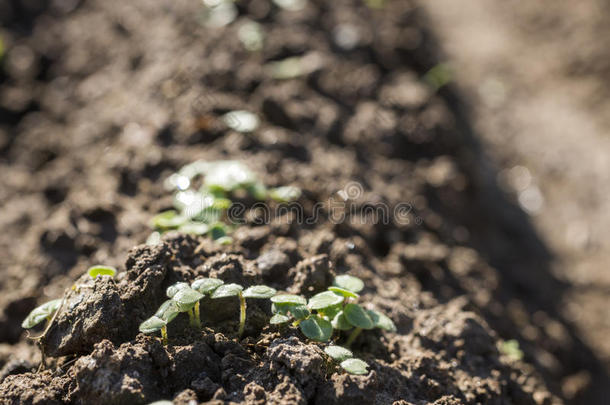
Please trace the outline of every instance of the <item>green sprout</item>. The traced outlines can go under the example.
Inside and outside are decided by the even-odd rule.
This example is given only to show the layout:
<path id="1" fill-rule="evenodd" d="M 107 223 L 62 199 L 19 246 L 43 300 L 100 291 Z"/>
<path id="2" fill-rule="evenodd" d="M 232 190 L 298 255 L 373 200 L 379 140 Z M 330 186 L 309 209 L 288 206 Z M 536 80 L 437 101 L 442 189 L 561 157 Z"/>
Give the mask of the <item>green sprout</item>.
<path id="1" fill-rule="evenodd" d="M 292 201 L 299 198 L 301 191 L 297 187 L 289 186 L 268 189 L 246 165 L 239 161 L 226 160 L 222 161 L 196 161 L 185 166 L 166 180 L 165 188 L 174 191 L 173 209 L 161 212 L 152 218 L 150 225 L 156 233 L 150 234 L 146 244 L 154 245 L 159 243 L 161 234 L 171 230 L 197 235 L 207 235 L 220 244 L 229 244 L 233 241 L 228 235 L 232 228 L 226 223 L 227 211 L 232 204 L 231 198 L 246 194 L 257 200 L 272 199 L 281 202 Z M 246 111 L 233 111 L 221 117 L 226 124 L 236 130 L 244 132 L 253 131 L 258 124 L 256 116 Z M 202 185 L 196 190 L 194 185 L 198 180 Z"/>
<path id="2" fill-rule="evenodd" d="M 520 348 L 519 343 L 516 339 L 512 339 L 503 342 L 499 345 L 499 349 L 502 354 L 506 356 L 513 361 L 517 361 L 523 359 L 524 353 Z"/>
<path id="3" fill-rule="evenodd" d="M 215 289 L 211 296 L 212 299 L 214 299 L 237 296 L 240 304 L 240 313 L 238 335 L 240 337 L 242 336 L 245 328 L 246 314 L 247 305 L 246 298 L 263 299 L 271 298 L 276 292 L 276 290 L 270 287 L 262 285 L 251 286 L 244 291 L 242 286 L 238 284 L 233 283 L 231 284 L 222 285 Z"/>
<path id="4" fill-rule="evenodd" d="M 159 308 L 155 314 L 140 324 L 139 328 L 140 332 L 147 334 L 153 333 L 157 331 L 161 331 L 163 345 L 167 345 L 168 343 L 167 324 L 170 322 L 181 312 L 176 304 L 176 302 L 171 299 L 165 301 Z"/>
<path id="5" fill-rule="evenodd" d="M 54 314 L 58 310 L 62 303 L 62 299 L 54 299 L 39 306 L 32 310 L 24 320 L 21 325 L 23 329 L 30 329 L 44 321 L 50 322 Z"/>
<path id="6" fill-rule="evenodd" d="M 365 309 L 355 302 L 359 297 L 358 293 L 364 288 L 364 282 L 358 278 L 348 275 L 341 275 L 336 277 L 332 285 L 326 291 L 316 294 L 307 301 L 302 297 L 294 295 L 278 295 L 271 298 L 273 315 L 270 320 L 270 324 L 282 324 L 293 320 L 293 326 L 298 326 L 302 333 L 308 338 L 316 341 L 325 342 L 329 341 L 335 329 L 342 331 L 352 331 L 347 340 L 345 345 L 350 346 L 363 329 L 381 328 L 388 331 L 395 332 L 396 328 L 392 320 L 385 315 L 377 311 Z"/>
<path id="7" fill-rule="evenodd" d="M 189 322 L 192 327 L 199 329 L 201 328 L 200 315 L 200 307 L 199 302 L 204 296 L 204 295 L 190 287 L 188 283 L 179 282 L 167 288 L 166 294 L 175 304 L 179 312 L 186 312 L 189 317 Z"/>
<path id="8" fill-rule="evenodd" d="M 338 362 L 341 367 L 350 374 L 361 375 L 368 373 L 368 364 L 362 360 L 358 358 L 354 358 L 353 354 L 350 350 L 340 346 L 330 345 L 332 346 L 327 346 L 324 350 L 327 355 L 337 362 Z"/>
<path id="9" fill-rule="evenodd" d="M 116 268 L 109 266 L 99 265 L 98 265 L 90 267 L 87 271 L 87 272 L 91 278 L 95 279 L 99 276 L 107 276 L 111 277 L 111 278 L 115 276 L 117 272 Z"/>

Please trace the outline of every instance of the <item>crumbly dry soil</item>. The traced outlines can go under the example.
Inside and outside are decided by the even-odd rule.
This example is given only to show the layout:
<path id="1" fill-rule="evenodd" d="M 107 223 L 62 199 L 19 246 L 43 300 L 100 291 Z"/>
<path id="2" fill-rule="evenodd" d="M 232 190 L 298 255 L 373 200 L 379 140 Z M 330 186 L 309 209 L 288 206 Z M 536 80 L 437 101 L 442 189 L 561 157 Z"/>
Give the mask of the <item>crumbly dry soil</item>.
<path id="1" fill-rule="evenodd" d="M 8 50 L 3 62 L 0 96 L 1 235 L 0 324 L 0 397 L 3 403 L 142 403 L 171 398 L 174 402 L 320 404 L 369 403 L 374 404 L 561 403 L 559 381 L 586 393 L 576 375 L 595 364 L 589 350 L 554 311 L 552 293 L 562 285 L 543 266 L 548 255 L 522 214 L 483 178 L 487 170 L 466 123 L 456 111 L 456 96 L 448 91 L 436 93 L 419 79 L 438 60 L 428 26 L 410 1 L 389 1 L 377 11 L 356 0 L 312 1 L 300 12 L 284 11 L 264 0 L 240 1 L 238 19 L 226 28 L 212 29 L 202 25 L 202 4 L 185 0 L 12 2 L 2 4 L 5 27 L 1 33 Z M 203 302 L 204 331 L 194 332 L 181 317 L 170 325 L 170 344 L 164 348 L 156 338 L 138 334 L 137 325 L 158 307 L 169 284 L 208 275 L 248 285 L 263 282 L 281 290 L 310 296 L 326 287 L 334 275 L 349 272 L 366 281 L 362 302 L 387 313 L 398 326 L 398 333 L 363 332 L 352 348 L 372 366 L 368 376 L 350 376 L 333 368 L 317 343 L 309 342 L 295 329 L 278 330 L 267 325 L 269 306 L 263 302 L 250 303 L 245 339 L 235 340 L 237 302 Z M 235 244 L 223 248 L 206 239 L 170 233 L 159 246 L 140 245 L 147 237 L 150 216 L 172 205 L 162 181 L 178 167 L 195 159 L 243 160 L 270 186 L 293 184 L 304 190 L 299 202 L 306 214 L 315 213 L 318 201 L 324 204 L 315 222 L 304 223 L 292 212 L 261 224 L 255 211 L 234 234 Z M 20 322 L 37 303 L 63 295 L 67 300 L 42 342 L 50 366 L 36 373 L 41 354 L 20 328 Z M 233 109 L 247 109 L 261 116 L 261 127 L 250 135 L 231 131 L 218 117 Z M 261 52 L 245 51 L 236 33 L 247 17 L 261 23 L 267 38 Z M 289 80 L 274 80 L 265 64 L 291 56 L 304 56 L 304 76 Z M 81 274 L 93 263 L 115 264 L 121 271 L 115 280 L 91 280 Z M 411 209 L 393 212 L 388 221 L 362 220 L 361 213 L 384 204 L 392 209 L 406 202 Z M 524 361 L 514 361 L 498 352 L 500 341 L 517 337 L 525 353 Z M 356 28 L 360 35 L 351 50 L 340 47 L 336 27 Z M 346 218 L 332 220 L 339 206 Z M 532 284 L 545 292 L 531 294 Z"/>

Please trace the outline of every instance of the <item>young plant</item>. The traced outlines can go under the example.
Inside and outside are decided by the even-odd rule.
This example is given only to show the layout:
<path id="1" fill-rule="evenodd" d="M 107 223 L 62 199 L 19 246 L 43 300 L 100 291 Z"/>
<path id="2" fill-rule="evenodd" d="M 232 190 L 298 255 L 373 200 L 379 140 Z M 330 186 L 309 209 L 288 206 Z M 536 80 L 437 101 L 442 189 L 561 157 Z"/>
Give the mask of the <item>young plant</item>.
<path id="1" fill-rule="evenodd" d="M 87 271 L 88 275 L 92 278 L 94 279 L 98 277 L 99 276 L 108 276 L 112 278 L 116 275 L 117 271 L 116 268 L 109 266 L 99 265 L 98 265 L 90 267 Z"/>
<path id="2" fill-rule="evenodd" d="M 153 333 L 157 331 L 161 331 L 163 345 L 167 345 L 168 343 L 167 325 L 181 312 L 174 301 L 170 299 L 165 301 L 159 308 L 155 314 L 140 324 L 139 328 L 140 332 L 147 334 Z"/>
<path id="3" fill-rule="evenodd" d="M 358 358 L 354 358 L 353 354 L 350 350 L 340 346 L 330 345 L 332 346 L 327 346 L 324 350 L 327 355 L 337 362 L 346 371 L 351 374 L 362 375 L 368 373 L 368 364 L 362 360 Z"/>
<path id="4" fill-rule="evenodd" d="M 199 302 L 204 296 L 204 295 L 190 287 L 188 283 L 183 282 L 179 282 L 167 288 L 166 294 L 175 304 L 179 312 L 186 312 L 189 317 L 189 322 L 192 327 L 199 329 L 201 328 L 200 315 L 200 306 Z"/>
<path id="5" fill-rule="evenodd" d="M 353 330 L 345 345 L 350 346 L 363 329 L 379 328 L 390 331 L 395 332 L 396 328 L 391 319 L 378 311 L 366 310 L 355 302 L 359 297 L 358 293 L 364 288 L 364 283 L 358 278 L 347 275 L 336 276 L 332 286 L 328 290 L 317 294 L 310 298 L 308 302 L 302 297 L 293 295 L 280 295 L 270 298 L 273 303 L 272 310 L 274 314 L 270 321 L 271 324 L 282 324 L 294 319 L 293 325 L 298 326 L 303 334 L 310 339 L 326 343 L 331 337 L 334 330 Z"/>
<path id="6" fill-rule="evenodd" d="M 176 230 L 187 233 L 199 235 L 208 235 L 219 243 L 224 244 L 232 244 L 232 239 L 227 235 L 229 231 L 228 225 L 222 222 L 225 218 L 227 209 L 231 206 L 232 202 L 230 198 L 237 193 L 245 193 L 257 200 L 265 200 L 269 198 L 282 202 L 295 200 L 300 196 L 300 189 L 291 186 L 268 189 L 243 162 L 226 160 L 213 162 L 197 161 L 185 166 L 179 171 L 168 178 L 165 183 L 166 188 L 175 191 L 173 202 L 174 209 L 162 212 L 154 217 L 151 222 L 151 227 L 159 234 L 154 234 L 149 237 L 148 244 L 157 244 L 161 233 L 171 230 Z M 202 178 L 202 186 L 197 190 L 191 188 L 197 176 Z"/>
<path id="7" fill-rule="evenodd" d="M 244 291 L 241 285 L 232 283 L 232 284 L 221 285 L 212 292 L 211 298 L 214 299 L 237 296 L 240 304 L 240 311 L 238 335 L 240 339 L 243 334 L 245 327 L 247 303 L 245 298 L 263 299 L 270 298 L 275 295 L 276 290 L 268 286 L 262 285 L 251 286 Z"/>
<path id="8" fill-rule="evenodd" d="M 62 303 L 62 299 L 54 299 L 43 304 L 39 306 L 32 310 L 24 320 L 21 325 L 23 329 L 29 329 L 34 327 L 44 321 L 50 322 L 54 314 L 58 310 Z"/>

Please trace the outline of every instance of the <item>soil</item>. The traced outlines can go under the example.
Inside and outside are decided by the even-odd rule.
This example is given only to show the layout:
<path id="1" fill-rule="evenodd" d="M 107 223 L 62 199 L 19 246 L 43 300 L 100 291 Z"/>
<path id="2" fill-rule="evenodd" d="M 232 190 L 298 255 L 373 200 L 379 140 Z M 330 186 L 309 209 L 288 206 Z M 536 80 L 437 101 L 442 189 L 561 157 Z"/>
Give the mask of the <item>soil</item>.
<path id="1" fill-rule="evenodd" d="M 441 59 L 429 24 L 412 1 L 388 1 L 378 10 L 355 0 L 311 1 L 299 12 L 285 11 L 264 0 L 240 1 L 238 20 L 224 28 L 206 28 L 201 3 L 183 0 L 135 1 L 11 1 L 0 4 L 3 27 L 0 34 L 8 50 L 2 62 L 0 97 L 0 226 L 0 269 L 0 398 L 3 403 L 144 403 L 167 398 L 177 403 L 304 403 L 439 404 L 488 403 L 542 404 L 595 402 L 595 385 L 607 378 L 592 351 L 557 309 L 555 297 L 567 288 L 549 269 L 550 254 L 523 213 L 490 179 L 494 174 L 462 112 L 459 94 L 449 87 L 437 93 L 419 79 Z M 352 349 L 372 366 L 369 374 L 355 377 L 336 370 L 318 345 L 307 341 L 295 328 L 279 330 L 266 324 L 271 309 L 263 301 L 249 305 L 245 339 L 235 339 L 237 302 L 203 302 L 204 332 L 193 332 L 181 317 L 169 326 L 170 342 L 165 348 L 157 338 L 138 334 L 137 326 L 163 302 L 165 287 L 177 281 L 211 276 L 248 285 L 264 282 L 280 290 L 310 296 L 325 288 L 334 275 L 348 272 L 366 281 L 361 301 L 390 315 L 399 332 L 365 332 L 356 341 Z M 220 246 L 205 238 L 169 233 L 157 247 L 144 245 L 152 215 L 170 207 L 173 199 L 162 183 L 174 170 L 197 159 L 241 159 L 269 185 L 296 185 L 304 191 L 299 203 L 306 215 L 318 214 L 315 221 L 303 222 L 293 211 L 261 223 L 255 211 L 235 233 L 232 246 Z M 36 304 L 64 295 L 66 301 L 41 343 L 49 363 L 46 370 L 36 371 L 41 354 L 19 325 Z M 219 117 L 237 108 L 258 113 L 262 126 L 250 135 L 234 132 Z M 246 51 L 238 38 L 238 29 L 248 18 L 261 23 L 267 37 L 260 52 Z M 303 55 L 304 75 L 290 80 L 274 79 L 266 63 Z M 82 276 L 89 264 L 111 264 L 121 269 L 115 281 Z M 503 339 L 518 339 L 526 357 L 521 361 L 509 358 L 498 349 Z M 360 215 L 377 206 L 388 206 L 392 214 L 386 222 Z M 337 39 L 337 26 L 360 33 L 352 47 Z"/>

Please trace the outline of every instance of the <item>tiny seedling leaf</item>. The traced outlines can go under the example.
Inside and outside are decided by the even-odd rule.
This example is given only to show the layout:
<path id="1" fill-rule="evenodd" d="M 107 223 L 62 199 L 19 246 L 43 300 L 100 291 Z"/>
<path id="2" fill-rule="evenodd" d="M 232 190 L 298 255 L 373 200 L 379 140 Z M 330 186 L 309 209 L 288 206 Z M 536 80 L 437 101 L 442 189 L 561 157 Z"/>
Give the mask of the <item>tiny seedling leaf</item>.
<path id="1" fill-rule="evenodd" d="M 367 363 L 360 359 L 356 358 L 350 358 L 340 362 L 340 366 L 350 374 L 361 375 L 369 373 L 367 369 L 369 367 Z"/>
<path id="2" fill-rule="evenodd" d="M 166 294 L 168 298 L 173 298 L 176 293 L 181 290 L 187 288 L 189 288 L 189 284 L 185 282 L 178 282 L 168 287 L 166 291 Z"/>
<path id="3" fill-rule="evenodd" d="M 207 233 L 209 229 L 209 225 L 205 224 L 206 223 L 192 222 L 187 222 L 179 227 L 178 230 L 181 232 L 189 234 L 199 235 L 203 235 Z"/>
<path id="4" fill-rule="evenodd" d="M 209 188 L 217 188 L 226 191 L 232 191 L 236 189 L 244 187 L 249 184 L 256 182 L 256 176 L 246 165 L 238 161 L 217 161 L 210 164 L 205 174 L 204 184 Z"/>
<path id="5" fill-rule="evenodd" d="M 302 320 L 306 318 L 311 315 L 311 313 L 307 307 L 308 306 L 302 305 L 287 305 L 289 313 L 296 319 L 298 320 Z"/>
<path id="6" fill-rule="evenodd" d="M 165 301 L 159 308 L 155 314 L 155 316 L 163 320 L 167 323 L 171 322 L 180 312 L 176 302 L 170 299 Z"/>
<path id="7" fill-rule="evenodd" d="M 343 289 L 351 291 L 355 293 L 359 293 L 364 287 L 364 282 L 360 279 L 356 277 L 349 275 L 340 275 L 335 278 L 334 283 L 333 281 L 334 286 L 339 287 Z"/>
<path id="8" fill-rule="evenodd" d="M 265 299 L 270 298 L 276 294 L 276 290 L 270 287 L 263 285 L 255 285 L 257 286 L 252 286 L 248 288 L 244 291 L 243 296 L 247 298 L 252 298 Z"/>
<path id="9" fill-rule="evenodd" d="M 285 294 L 279 294 L 281 295 L 276 295 L 272 297 L 271 296 L 271 301 L 276 304 L 282 305 L 287 304 L 307 305 L 307 300 L 303 297 L 297 295 Z"/>
<path id="10" fill-rule="evenodd" d="M 288 322 L 290 319 L 291 318 L 287 316 L 282 314 L 277 313 L 271 317 L 270 320 L 270 324 L 280 324 Z"/>
<path id="11" fill-rule="evenodd" d="M 330 291 L 325 291 L 315 295 L 309 299 L 308 307 L 313 310 L 319 310 L 339 304 L 344 301 L 344 297 L 336 294 Z"/>
<path id="12" fill-rule="evenodd" d="M 185 312 L 189 310 L 194 307 L 197 302 L 202 299 L 204 295 L 188 287 L 180 290 L 171 298 L 176 304 L 178 308 L 181 312 Z"/>
<path id="13" fill-rule="evenodd" d="M 299 188 L 292 186 L 284 186 L 282 187 L 274 188 L 269 191 L 269 197 L 274 200 L 280 202 L 288 202 L 297 200 L 301 196 L 301 191 Z"/>
<path id="14" fill-rule="evenodd" d="M 100 265 L 96 265 L 89 268 L 87 272 L 88 272 L 89 276 L 90 276 L 94 279 L 98 276 L 107 276 L 114 277 L 118 271 L 113 267 Z"/>
<path id="15" fill-rule="evenodd" d="M 194 281 L 191 285 L 191 288 L 197 291 L 202 294 L 211 294 L 215 289 L 224 284 L 224 281 L 219 279 L 213 278 L 203 278 Z"/>
<path id="16" fill-rule="evenodd" d="M 347 330 L 352 329 L 353 326 L 349 323 L 345 317 L 343 311 L 340 311 L 340 312 L 336 314 L 331 323 L 332 323 L 333 328 L 340 330 Z"/>
<path id="17" fill-rule="evenodd" d="M 211 298 L 215 299 L 220 298 L 236 296 L 243 290 L 243 287 L 240 285 L 232 283 L 233 284 L 225 284 L 220 286 L 212 293 Z"/>
<path id="18" fill-rule="evenodd" d="M 209 230 L 211 238 L 214 240 L 218 240 L 222 238 L 227 236 L 227 234 L 226 225 L 222 223 L 218 222 L 213 225 Z"/>
<path id="19" fill-rule="evenodd" d="M 336 361 L 341 362 L 345 360 L 353 357 L 353 353 L 349 350 L 341 346 L 331 345 L 332 346 L 327 346 L 324 350 L 326 354 Z"/>
<path id="20" fill-rule="evenodd" d="M 304 320 L 299 323 L 299 326 L 303 334 L 310 339 L 317 341 L 324 342 L 328 341 L 330 339 L 333 329 L 331 323 L 317 316 L 312 316 Z"/>
<path id="21" fill-rule="evenodd" d="M 24 329 L 28 329 L 33 327 L 42 322 L 46 319 L 50 318 L 58 309 L 61 305 L 62 299 L 56 299 L 45 303 L 32 310 L 22 323 L 21 325 Z"/>
<path id="22" fill-rule="evenodd" d="M 233 238 L 229 236 L 223 236 L 215 240 L 215 242 L 221 245 L 229 245 L 233 243 Z"/>
<path id="23" fill-rule="evenodd" d="M 180 215 L 174 210 L 169 210 L 161 213 L 152 218 L 152 226 L 156 229 L 164 230 L 175 229 L 182 225 L 182 224 L 186 222 L 186 218 Z"/>
<path id="24" fill-rule="evenodd" d="M 327 288 L 336 294 L 340 295 L 344 297 L 353 298 L 359 298 L 358 294 L 346 289 L 340 287 L 332 286 Z"/>
<path id="25" fill-rule="evenodd" d="M 356 327 L 364 329 L 372 329 L 375 325 L 373 321 L 366 311 L 358 304 L 347 304 L 343 311 L 345 317 L 350 324 Z"/>
<path id="26" fill-rule="evenodd" d="M 396 332 L 396 327 L 393 321 L 389 317 L 382 313 L 374 310 L 366 310 L 367 313 L 374 323 L 374 327 L 382 329 L 388 331 L 392 332 Z"/>
<path id="27" fill-rule="evenodd" d="M 147 334 L 153 333 L 163 328 L 167 323 L 167 322 L 160 318 L 156 316 L 152 316 L 140 324 L 139 329 L 140 332 Z"/>

